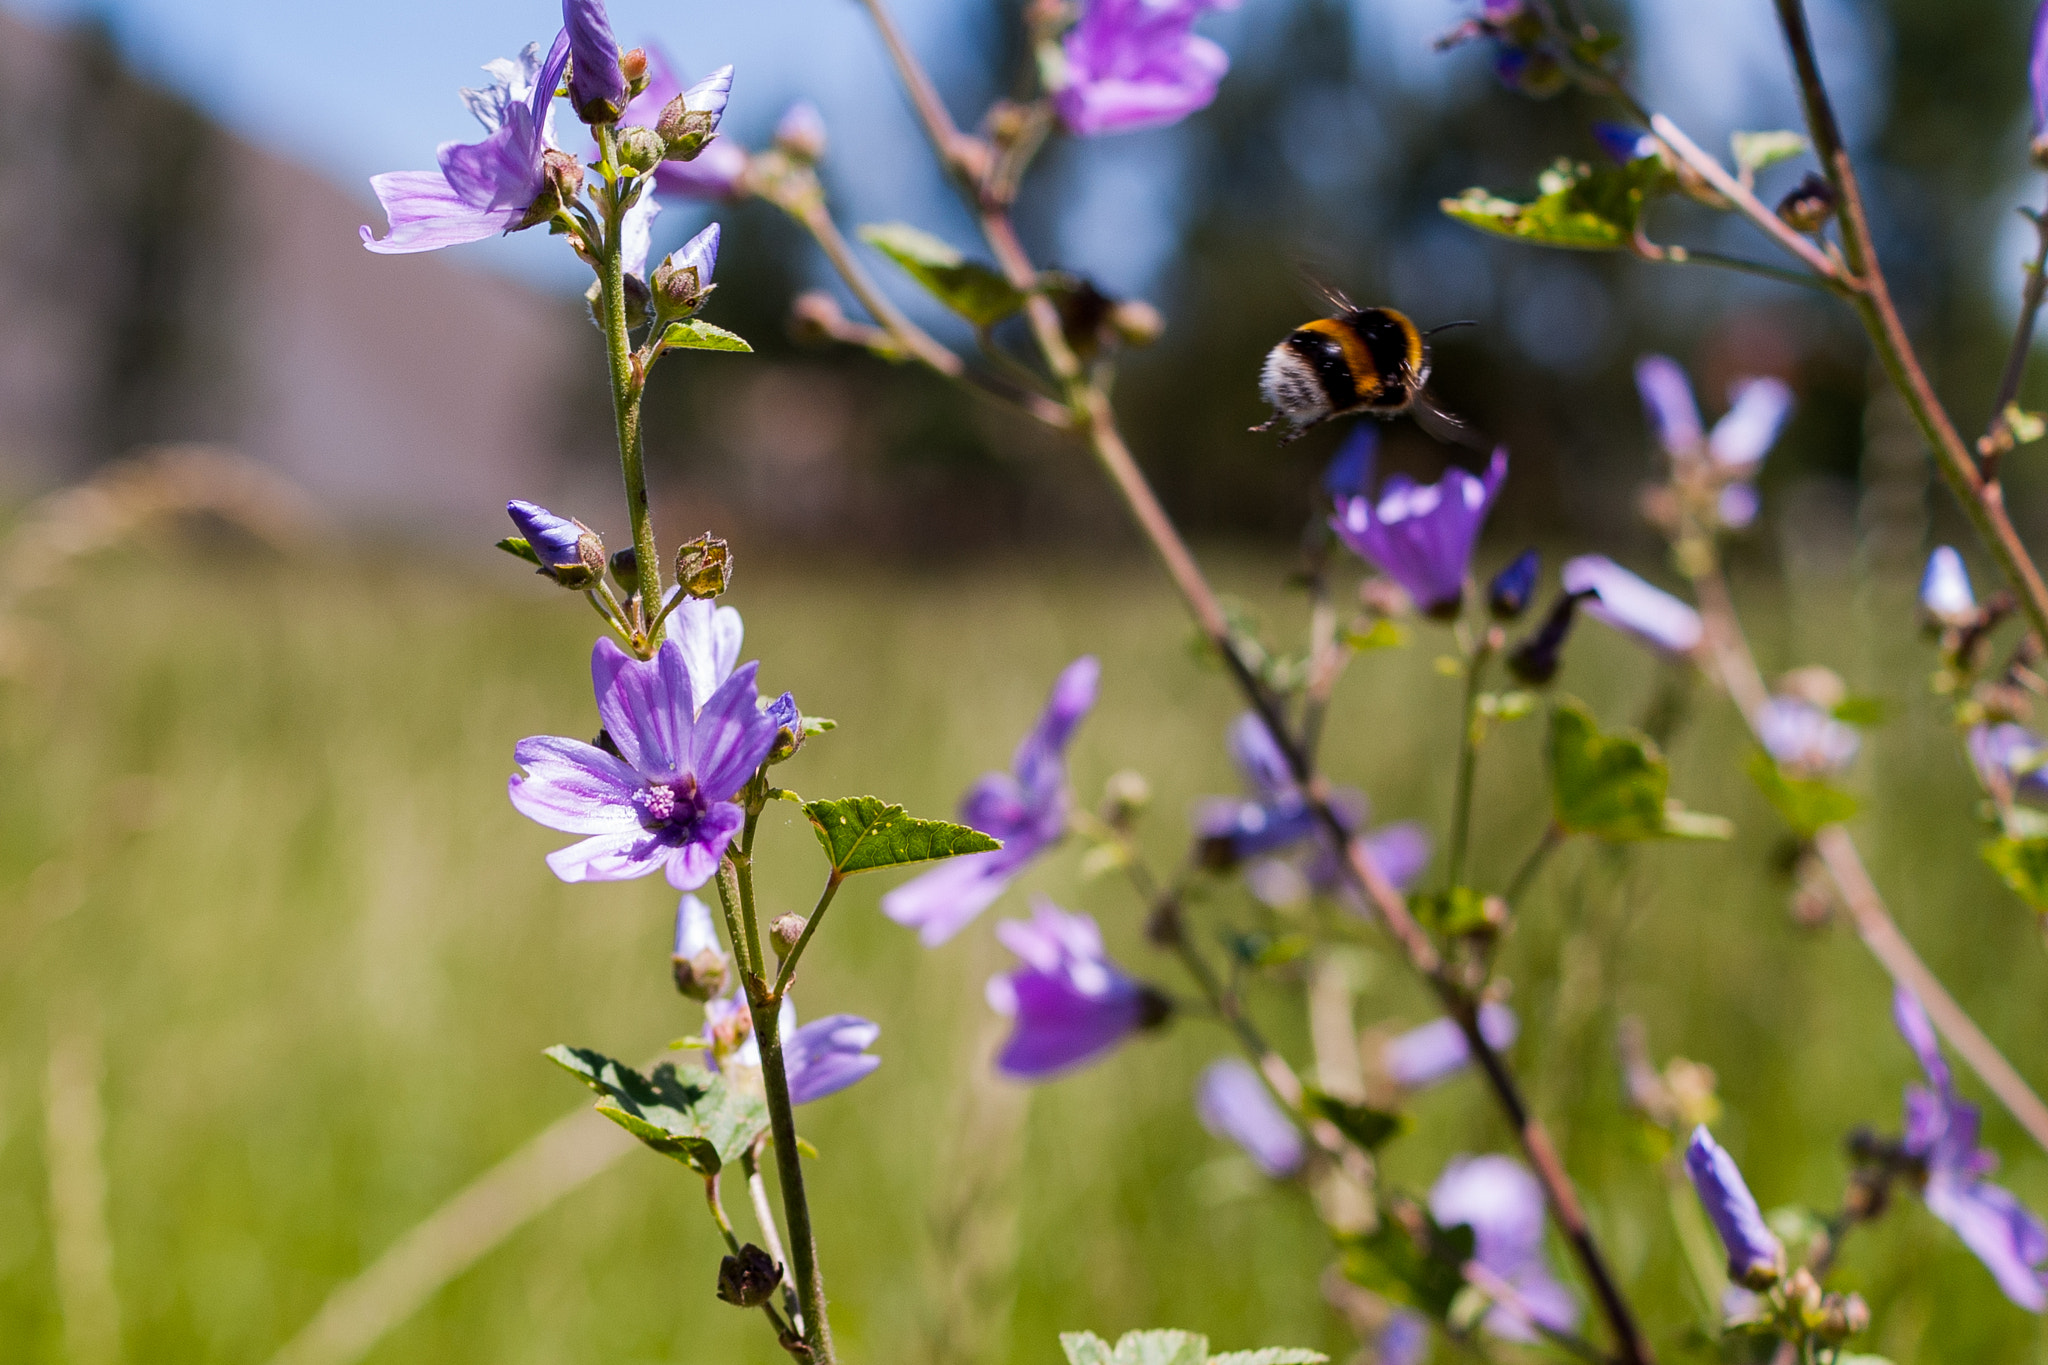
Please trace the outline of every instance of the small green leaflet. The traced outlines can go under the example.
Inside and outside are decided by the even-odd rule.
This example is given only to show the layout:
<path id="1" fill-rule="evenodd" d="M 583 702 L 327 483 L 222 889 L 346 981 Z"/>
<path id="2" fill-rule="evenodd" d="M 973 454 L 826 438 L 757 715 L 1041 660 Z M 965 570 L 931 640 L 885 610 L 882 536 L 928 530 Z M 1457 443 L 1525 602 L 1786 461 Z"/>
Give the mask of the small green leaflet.
<path id="1" fill-rule="evenodd" d="M 1275 1348 L 1210 1355 L 1206 1337 L 1183 1331 L 1162 1329 L 1127 1333 L 1112 1347 L 1092 1332 L 1062 1333 L 1060 1340 L 1069 1365 L 1326 1365 L 1328 1357 L 1321 1353 L 1299 1348 Z"/>
<path id="2" fill-rule="evenodd" d="M 596 1109 L 650 1147 L 709 1177 L 739 1157 L 769 1124 L 765 1100 L 727 1085 L 720 1075 L 695 1071 L 684 1073 L 664 1062 L 649 1077 L 598 1052 L 558 1045 L 545 1054 L 600 1095 Z"/>
<path id="3" fill-rule="evenodd" d="M 1407 1130 L 1409 1122 L 1405 1115 L 1347 1102 L 1313 1087 L 1306 1087 L 1303 1096 L 1303 1107 L 1310 1115 L 1328 1120 L 1349 1139 L 1365 1150 L 1372 1151 Z"/>
<path id="4" fill-rule="evenodd" d="M 1606 166 L 1561 159 L 1539 177 L 1537 199 L 1521 204 L 1476 187 L 1440 203 L 1443 213 L 1484 231 L 1568 249 L 1613 250 L 1627 248 L 1634 238 L 1647 198 L 1667 189 L 1672 177 L 1658 157 L 1641 157 L 1625 166 Z"/>
<path id="5" fill-rule="evenodd" d="M 1738 131 L 1732 134 L 1731 141 L 1735 161 L 1741 170 L 1751 172 L 1797 157 L 1807 150 L 1808 140 L 1797 132 L 1778 130 L 1757 132 Z"/>
<path id="6" fill-rule="evenodd" d="M 535 566 L 541 566 L 541 562 L 537 554 L 526 539 L 522 537 L 508 537 L 495 542 L 496 547 Z"/>
<path id="7" fill-rule="evenodd" d="M 1467 1224 L 1445 1230 L 1424 1212 L 1418 1212 L 1419 1226 L 1413 1235 L 1400 1218 L 1386 1212 L 1374 1232 L 1346 1241 L 1341 1262 L 1348 1279 L 1442 1320 L 1465 1285 L 1463 1265 L 1474 1256 L 1475 1234 Z"/>
<path id="8" fill-rule="evenodd" d="M 1024 296 L 992 268 L 966 259 L 962 253 L 944 240 L 907 223 L 887 223 L 861 227 L 859 237 L 887 255 L 944 304 L 978 328 L 988 327 L 1023 308 Z"/>
<path id="9" fill-rule="evenodd" d="M 2018 837 L 2008 836 L 1985 843 L 1980 851 L 1983 858 L 2010 888 L 2037 912 L 2048 912 L 2048 838 L 2038 836 Z"/>
<path id="10" fill-rule="evenodd" d="M 1858 809 L 1857 798 L 1823 779 L 1789 775 L 1764 751 L 1756 750 L 1747 764 L 1748 773 L 1787 824 L 1802 838 L 1809 838 L 1827 825 L 1841 823 L 1853 817 Z"/>
<path id="11" fill-rule="evenodd" d="M 751 353 L 752 347 L 742 338 L 727 330 L 708 323 L 693 319 L 670 324 L 662 336 L 661 347 L 666 350 L 683 349 Z"/>
<path id="12" fill-rule="evenodd" d="M 1566 832 L 1590 834 L 1613 842 L 1669 837 L 1731 838 L 1734 828 L 1723 818 L 1688 811 L 1667 797 L 1670 773 L 1663 757 L 1648 739 L 1626 734 L 1604 734 L 1581 702 L 1565 697 L 1553 709 L 1549 747 L 1554 815 Z"/>
<path id="13" fill-rule="evenodd" d="M 842 876 L 880 868 L 999 850 L 1002 844 L 981 831 L 950 822 L 920 819 L 908 815 L 904 808 L 871 796 L 811 801 L 803 806 L 835 871 Z"/>

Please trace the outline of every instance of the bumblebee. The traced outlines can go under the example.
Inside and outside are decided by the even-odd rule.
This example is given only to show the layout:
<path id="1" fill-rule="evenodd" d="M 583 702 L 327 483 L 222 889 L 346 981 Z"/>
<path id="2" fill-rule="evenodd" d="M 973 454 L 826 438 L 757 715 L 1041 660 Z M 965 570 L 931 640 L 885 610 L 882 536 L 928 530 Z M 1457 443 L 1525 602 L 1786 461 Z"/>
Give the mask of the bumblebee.
<path id="1" fill-rule="evenodd" d="M 1426 335 L 1404 313 L 1385 307 L 1357 308 L 1340 295 L 1329 295 L 1340 311 L 1298 327 L 1269 351 L 1261 371 L 1260 393 L 1273 409 L 1272 418 L 1250 429 L 1264 432 L 1284 421 L 1288 427 L 1281 443 L 1294 440 L 1314 426 L 1333 417 L 1362 414 L 1388 419 L 1408 412 L 1438 438 L 1470 444 L 1470 430 L 1436 407 L 1424 390 L 1432 368 Z"/>

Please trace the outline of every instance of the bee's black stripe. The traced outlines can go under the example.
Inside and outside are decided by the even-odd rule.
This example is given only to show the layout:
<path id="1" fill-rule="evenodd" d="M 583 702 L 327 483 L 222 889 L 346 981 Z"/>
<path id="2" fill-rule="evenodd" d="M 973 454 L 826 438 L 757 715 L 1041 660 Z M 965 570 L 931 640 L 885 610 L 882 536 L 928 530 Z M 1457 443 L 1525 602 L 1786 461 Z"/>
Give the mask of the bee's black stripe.
<path id="1" fill-rule="evenodd" d="M 1289 335 L 1284 344 L 1313 367 L 1332 411 L 1341 413 L 1360 402 L 1357 385 L 1338 339 L 1324 332 L 1299 329 Z"/>
<path id="2" fill-rule="evenodd" d="M 1410 400 L 1413 374 L 1410 364 L 1411 326 L 1381 309 L 1363 309 L 1349 315 L 1345 320 L 1364 344 L 1380 376 L 1380 388 L 1371 398 L 1372 405 L 1400 408 Z"/>

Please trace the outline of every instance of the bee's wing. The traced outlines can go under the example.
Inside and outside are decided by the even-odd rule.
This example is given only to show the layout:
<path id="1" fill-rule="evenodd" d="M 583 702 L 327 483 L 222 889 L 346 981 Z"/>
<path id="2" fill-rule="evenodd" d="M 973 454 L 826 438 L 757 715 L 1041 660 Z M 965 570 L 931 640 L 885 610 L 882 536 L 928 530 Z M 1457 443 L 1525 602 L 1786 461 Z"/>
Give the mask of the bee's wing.
<path id="1" fill-rule="evenodd" d="M 1340 289 L 1326 281 L 1340 273 L 1334 263 L 1325 259 L 1297 256 L 1294 261 L 1294 268 L 1303 294 L 1311 306 L 1340 314 L 1356 311 L 1356 304 Z"/>
<path id="2" fill-rule="evenodd" d="M 1433 438 L 1449 444 L 1457 444 L 1482 453 L 1489 452 L 1493 447 L 1477 429 L 1440 408 L 1426 390 L 1417 390 L 1410 411 L 1417 423 Z"/>

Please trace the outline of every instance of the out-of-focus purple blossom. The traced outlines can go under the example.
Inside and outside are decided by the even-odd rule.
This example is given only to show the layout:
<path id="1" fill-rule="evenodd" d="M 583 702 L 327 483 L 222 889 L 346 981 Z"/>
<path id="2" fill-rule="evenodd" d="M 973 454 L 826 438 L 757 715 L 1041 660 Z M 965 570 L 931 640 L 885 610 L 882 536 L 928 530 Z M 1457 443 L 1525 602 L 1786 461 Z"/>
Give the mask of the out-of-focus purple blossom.
<path id="1" fill-rule="evenodd" d="M 2037 161 L 2048 155 L 2048 5 L 2044 5 L 2037 11 L 2031 36 L 2028 67 L 2034 134 L 2033 153 Z"/>
<path id="2" fill-rule="evenodd" d="M 1996 1155 L 1979 1147 L 1979 1108 L 1959 1098 L 1930 1022 L 1917 999 L 1901 986 L 1894 997 L 1894 1022 L 1920 1062 L 1932 1088 L 1909 1086 L 1905 1093 L 1905 1131 L 1901 1146 L 1920 1166 L 1921 1195 L 1929 1210 L 1949 1226 L 1992 1273 L 2002 1290 L 2014 1303 L 2038 1314 L 2048 1308 L 2048 1286 L 2040 1266 L 2048 1257 L 2048 1229 L 2008 1191 L 1983 1179 L 1998 1165 Z"/>
<path id="3" fill-rule="evenodd" d="M 1686 453 L 1696 449 L 1703 437 L 1704 429 L 1690 383 L 1681 367 L 1670 358 L 1660 355 L 1647 355 L 1638 360 L 1635 370 L 1637 386 L 1659 443 L 1668 452 Z"/>
<path id="4" fill-rule="evenodd" d="M 655 170 L 655 187 L 659 193 L 700 200 L 724 200 L 734 195 L 750 162 L 744 148 L 724 138 L 709 141 L 691 161 L 663 161 Z M 662 54 L 651 46 L 647 49 L 649 74 L 647 87 L 629 104 L 622 120 L 625 124 L 653 127 L 665 109 L 679 94 L 686 96 L 686 107 L 721 115 L 730 91 L 733 67 L 723 67 L 685 91 Z"/>
<path id="5" fill-rule="evenodd" d="M 1616 163 L 1625 166 L 1634 161 L 1657 154 L 1657 141 L 1647 133 L 1639 129 L 1608 121 L 1596 121 L 1592 127 L 1593 134 L 1603 151 Z"/>
<path id="6" fill-rule="evenodd" d="M 878 1068 L 882 1059 L 867 1052 L 879 1036 L 879 1025 L 851 1014 L 835 1014 L 800 1027 L 794 1002 L 785 995 L 778 1013 L 785 1076 L 793 1104 L 805 1104 L 827 1097 L 858 1082 Z M 715 1073 L 723 1068 L 758 1068 L 762 1065 L 758 1037 L 753 1031 L 745 1001 L 736 995 L 707 1000 L 702 1035 L 707 1045 L 706 1065 Z"/>
<path id="7" fill-rule="evenodd" d="M 1014 1020 L 1012 1032 L 997 1058 L 998 1069 L 1011 1076 L 1029 1080 L 1044 1079 L 1090 1060 L 1117 1046 L 1135 1031 L 1164 1022 L 1169 1009 L 1164 997 L 1131 977 L 1105 955 L 1096 922 L 1085 914 L 1070 914 L 1041 898 L 1034 905 L 1032 921 L 1005 921 L 997 926 L 997 937 L 1021 959 L 1020 967 L 989 979 L 986 995 L 991 1008 Z"/>
<path id="8" fill-rule="evenodd" d="M 515 809 L 549 828 L 590 836 L 547 857 L 551 868 L 563 881 L 627 880 L 665 869 L 671 886 L 691 891 L 710 878 L 744 818 L 733 798 L 769 754 L 777 727 L 758 707 L 754 663 L 739 668 L 698 707 L 682 647 L 671 637 L 649 662 L 632 659 L 607 638 L 597 642 L 591 661 L 598 712 L 618 755 L 581 741 L 558 737 L 528 738 L 515 747 L 515 759 L 526 771 L 509 779 L 509 794 Z"/>
<path id="9" fill-rule="evenodd" d="M 628 83 L 620 65 L 620 53 L 602 0 L 563 0 L 563 24 L 571 42 L 570 97 L 572 106 L 583 121 L 592 124 L 616 122 L 628 103 Z"/>
<path id="10" fill-rule="evenodd" d="M 1760 499 L 1753 485 L 1745 482 L 1733 482 L 1721 489 L 1716 501 L 1717 514 L 1723 525 L 1735 530 L 1745 529 L 1753 524 L 1760 509 Z"/>
<path id="11" fill-rule="evenodd" d="M 1969 731 L 1966 742 L 1969 753 L 1980 780 L 1988 790 L 2048 800 L 2048 741 L 2022 726 L 2009 722 L 1994 724 L 1980 724 Z"/>
<path id="12" fill-rule="evenodd" d="M 1445 1016 L 1402 1033 L 1388 1042 L 1381 1061 L 1389 1079 L 1405 1090 L 1416 1090 L 1435 1084 L 1462 1070 L 1471 1060 L 1469 1044 L 1457 1021 Z M 1479 1030 L 1489 1046 L 1497 1052 L 1512 1046 L 1518 1035 L 1518 1018 L 1505 1004 L 1488 1001 L 1479 1010 Z"/>
<path id="13" fill-rule="evenodd" d="M 1929 556 L 1920 586 L 1919 601 L 1924 612 L 1937 623 L 1944 626 L 1962 626 L 1974 620 L 1977 613 L 1977 604 L 1967 570 L 1959 552 L 1953 546 L 1943 545 L 1935 548 Z"/>
<path id="14" fill-rule="evenodd" d="M 1496 448 L 1484 478 L 1453 468 L 1435 485 L 1419 485 L 1402 475 L 1391 476 L 1374 499 L 1363 496 L 1340 499 L 1331 525 L 1345 545 L 1397 581 L 1426 613 L 1441 617 L 1454 617 L 1462 600 L 1465 576 L 1477 534 L 1507 474 L 1506 448 Z"/>
<path id="15" fill-rule="evenodd" d="M 662 209 L 656 194 L 643 192 L 622 217 L 620 229 L 620 246 L 623 266 L 626 274 L 645 279 L 651 246 L 653 224 Z"/>
<path id="16" fill-rule="evenodd" d="M 1490 584 L 1488 593 L 1489 609 L 1498 620 L 1517 620 L 1527 609 L 1534 596 L 1540 572 L 1541 559 L 1538 551 L 1531 547 L 1495 575 Z"/>
<path id="17" fill-rule="evenodd" d="M 706 999 L 718 995 L 730 979 L 730 962 L 715 931 L 708 908 L 693 894 L 685 893 L 679 901 L 672 952 L 672 972 L 679 991 L 693 998 Z"/>
<path id="18" fill-rule="evenodd" d="M 1718 1234 L 1727 1253 L 1727 1272 L 1731 1281 L 1756 1290 L 1769 1286 L 1785 1272 L 1785 1254 L 1781 1242 L 1769 1229 L 1734 1160 L 1715 1141 L 1703 1124 L 1692 1133 L 1685 1157 L 1687 1170 L 1703 1207 Z"/>
<path id="19" fill-rule="evenodd" d="M 1430 1346 L 1430 1323 L 1427 1317 L 1411 1309 L 1395 1308 L 1377 1334 L 1373 1343 L 1374 1365 L 1422 1365 L 1427 1360 Z"/>
<path id="20" fill-rule="evenodd" d="M 1304 1162 L 1306 1148 L 1300 1129 L 1277 1104 L 1254 1068 L 1240 1058 L 1223 1058 L 1206 1067 L 1197 1085 L 1196 1108 L 1202 1124 L 1214 1136 L 1236 1142 L 1262 1171 L 1275 1179 L 1292 1175 Z"/>
<path id="21" fill-rule="evenodd" d="M 1708 437 L 1708 450 L 1717 464 L 1732 471 L 1742 471 L 1760 463 L 1775 442 L 1792 405 L 1792 391 L 1783 381 L 1768 376 L 1737 381 L 1731 392 L 1731 406 L 1717 422 Z"/>
<path id="22" fill-rule="evenodd" d="M 1370 419 L 1354 423 L 1325 469 L 1322 478 L 1323 488 L 1334 501 L 1367 495 L 1372 487 L 1379 437 L 1378 424 Z"/>
<path id="23" fill-rule="evenodd" d="M 1582 604 L 1586 614 L 1674 656 L 1688 654 L 1700 645 L 1705 630 L 1698 611 L 1601 555 L 1589 555 L 1574 558 L 1563 565 L 1562 580 L 1566 592 L 1595 594 Z"/>
<path id="24" fill-rule="evenodd" d="M 1759 741 L 1778 764 L 1804 774 L 1827 777 L 1841 773 L 1853 761 L 1860 747 L 1860 735 L 1856 728 L 1834 718 L 1828 711 L 1803 698 L 1777 694 L 1764 704 L 1755 719 Z"/>
<path id="25" fill-rule="evenodd" d="M 507 505 L 508 515 L 544 567 L 556 570 L 580 570 L 585 568 L 581 550 L 582 539 L 589 531 L 579 523 L 559 516 L 536 504 L 521 500 L 511 500 Z"/>
<path id="26" fill-rule="evenodd" d="M 1489 1311 L 1483 1325 L 1488 1332 L 1508 1340 L 1533 1341 L 1539 1335 L 1531 1321 L 1556 1331 L 1569 1331 L 1578 1323 L 1579 1306 L 1550 1270 L 1543 1251 L 1545 1207 L 1540 1185 L 1522 1165 L 1504 1155 L 1453 1158 L 1432 1189 L 1429 1203 L 1432 1217 L 1441 1227 L 1471 1226 L 1475 1237 L 1474 1260 L 1518 1291 L 1520 1304 L 1496 1303 Z"/>
<path id="27" fill-rule="evenodd" d="M 383 173 L 370 178 L 373 190 L 387 214 L 389 233 L 379 240 L 367 224 L 359 230 L 366 248 L 382 254 L 414 253 L 475 241 L 524 226 L 530 210 L 549 186 L 545 154 L 553 145 L 551 105 L 568 55 L 568 37 L 563 33 L 543 60 L 537 44 L 527 46 L 517 61 L 497 60 L 485 68 L 494 78 L 490 88 L 462 92 L 466 104 L 487 130 L 486 139 L 469 145 L 450 141 L 437 148 L 437 171 Z"/>
<path id="28" fill-rule="evenodd" d="M 1169 125 L 1211 104 L 1230 60 L 1218 44 L 1191 31 L 1194 21 L 1208 10 L 1234 8 L 1237 0 L 1084 0 L 1079 18 L 1062 43 L 1066 69 L 1054 102 L 1068 130 L 1085 137 Z"/>
<path id="29" fill-rule="evenodd" d="M 953 936 L 997 898 L 1034 858 L 1059 841 L 1065 833 L 1069 804 L 1064 755 L 1076 727 L 1094 703 L 1100 678 L 1099 662 L 1086 655 L 1063 669 L 1037 722 L 1016 749 L 1010 773 L 986 773 L 962 800 L 961 821 L 1004 842 L 1000 850 L 954 858 L 883 895 L 881 906 L 886 915 L 899 924 L 917 928 L 925 947 L 937 946 Z"/>
<path id="30" fill-rule="evenodd" d="M 773 136 L 774 146 L 788 155 L 807 162 L 816 162 L 824 158 L 827 144 L 827 130 L 822 114 L 816 105 L 806 100 L 799 100 L 788 108 L 777 122 Z"/>

